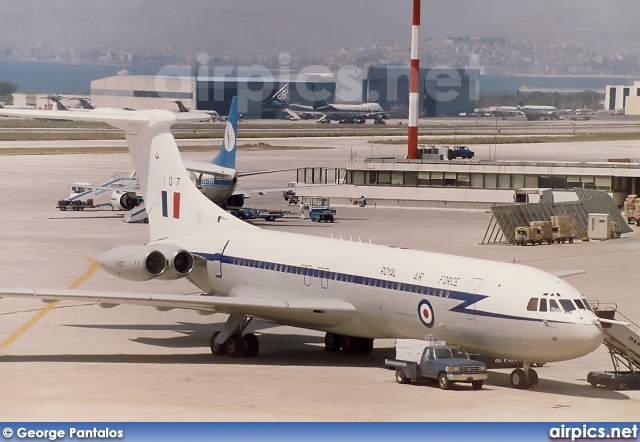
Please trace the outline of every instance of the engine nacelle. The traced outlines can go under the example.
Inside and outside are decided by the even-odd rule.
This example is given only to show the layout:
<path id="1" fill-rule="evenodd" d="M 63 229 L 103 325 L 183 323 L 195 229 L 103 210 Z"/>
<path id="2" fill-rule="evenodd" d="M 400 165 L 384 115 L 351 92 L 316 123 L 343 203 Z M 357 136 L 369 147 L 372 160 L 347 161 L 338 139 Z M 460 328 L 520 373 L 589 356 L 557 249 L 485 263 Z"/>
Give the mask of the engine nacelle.
<path id="1" fill-rule="evenodd" d="M 147 247 L 152 247 L 164 255 L 166 267 L 164 272 L 158 276 L 158 279 L 169 280 L 175 280 L 187 276 L 194 269 L 194 256 L 189 252 L 176 246 L 168 244 L 156 244 Z"/>
<path id="2" fill-rule="evenodd" d="M 194 258 L 191 253 L 174 245 L 164 244 L 154 245 L 127 245 L 114 248 L 98 256 L 98 265 L 109 273 L 120 278 L 133 281 L 144 281 L 152 279 L 175 280 L 186 276 L 194 269 Z"/>
<path id="3" fill-rule="evenodd" d="M 138 197 L 136 193 L 132 192 L 114 191 L 111 196 L 110 200 L 113 210 L 130 210 L 138 205 Z"/>
<path id="4" fill-rule="evenodd" d="M 123 279 L 135 281 L 144 281 L 158 277 L 164 273 L 167 266 L 166 259 L 163 253 L 151 247 L 144 245 L 126 245 L 114 248 L 99 255 L 97 260 L 100 267 L 109 273 Z"/>

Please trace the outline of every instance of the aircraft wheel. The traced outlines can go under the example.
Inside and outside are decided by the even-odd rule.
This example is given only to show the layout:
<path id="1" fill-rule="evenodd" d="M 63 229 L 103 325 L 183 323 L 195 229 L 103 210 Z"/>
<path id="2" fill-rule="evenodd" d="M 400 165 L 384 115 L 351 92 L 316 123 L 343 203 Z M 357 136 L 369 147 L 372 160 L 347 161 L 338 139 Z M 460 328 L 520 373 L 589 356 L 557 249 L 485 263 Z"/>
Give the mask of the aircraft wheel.
<path id="1" fill-rule="evenodd" d="M 243 354 L 244 348 L 244 342 L 241 335 L 238 333 L 234 333 L 227 341 L 225 345 L 228 356 L 236 358 L 239 357 Z"/>
<path id="2" fill-rule="evenodd" d="M 326 333 L 325 338 L 325 350 L 332 352 L 338 352 L 341 347 L 342 336 L 336 334 L 330 333 Z"/>
<path id="3" fill-rule="evenodd" d="M 625 388 L 625 383 L 623 382 L 617 382 L 615 389 L 616 390 L 624 390 Z"/>
<path id="4" fill-rule="evenodd" d="M 252 333 L 248 333 L 243 337 L 244 347 L 243 351 L 243 355 L 247 357 L 254 357 L 258 355 L 259 349 L 259 341 L 256 335 Z"/>
<path id="5" fill-rule="evenodd" d="M 357 339 L 352 337 L 347 336 L 343 336 L 342 341 L 342 348 L 343 352 L 350 354 L 355 353 L 357 349 L 358 345 L 357 344 Z"/>
<path id="6" fill-rule="evenodd" d="M 217 331 L 212 334 L 210 341 L 210 348 L 213 355 L 220 356 L 225 354 L 226 350 L 226 346 L 221 344 L 217 344 L 216 345 L 215 340 L 220 333 L 221 332 Z"/>
<path id="7" fill-rule="evenodd" d="M 510 376 L 510 382 L 513 387 L 519 389 L 524 389 L 528 388 L 529 384 L 527 381 L 525 371 L 521 368 L 513 370 Z"/>
<path id="8" fill-rule="evenodd" d="M 410 382 L 408 378 L 407 378 L 405 374 L 401 369 L 397 369 L 395 374 L 396 382 L 399 384 L 407 384 Z"/>
<path id="9" fill-rule="evenodd" d="M 451 387 L 451 383 L 445 373 L 440 373 L 438 377 L 438 381 L 439 387 L 443 390 L 447 390 Z"/>
<path id="10" fill-rule="evenodd" d="M 537 387 L 539 380 L 538 375 L 536 371 L 532 369 L 530 369 L 529 372 L 529 378 L 528 387 Z"/>

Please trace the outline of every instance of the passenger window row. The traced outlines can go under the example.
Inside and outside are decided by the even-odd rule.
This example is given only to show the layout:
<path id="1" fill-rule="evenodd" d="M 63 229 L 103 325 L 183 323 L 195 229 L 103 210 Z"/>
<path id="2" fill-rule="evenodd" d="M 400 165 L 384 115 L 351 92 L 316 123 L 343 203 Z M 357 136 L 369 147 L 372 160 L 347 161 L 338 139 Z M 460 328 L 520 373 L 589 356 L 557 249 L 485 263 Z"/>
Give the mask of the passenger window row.
<path id="1" fill-rule="evenodd" d="M 231 262 L 235 265 L 269 270 L 286 273 L 326 279 L 337 281 L 360 284 L 374 287 L 383 288 L 431 296 L 436 296 L 446 298 L 450 298 L 450 292 L 449 290 L 391 281 L 332 272 L 325 269 L 314 269 L 310 267 L 295 266 L 242 258 L 232 258 Z"/>

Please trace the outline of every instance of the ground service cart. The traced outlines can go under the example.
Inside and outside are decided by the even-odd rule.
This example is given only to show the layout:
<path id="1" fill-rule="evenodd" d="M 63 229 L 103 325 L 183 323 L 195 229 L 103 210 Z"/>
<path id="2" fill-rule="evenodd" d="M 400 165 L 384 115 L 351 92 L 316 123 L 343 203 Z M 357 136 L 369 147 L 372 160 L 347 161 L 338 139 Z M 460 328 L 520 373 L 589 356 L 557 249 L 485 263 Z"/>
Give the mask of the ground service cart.
<path id="1" fill-rule="evenodd" d="M 323 197 L 310 197 L 309 202 L 309 217 L 312 221 L 323 222 L 334 222 L 336 214 L 336 209 L 331 207 L 329 198 Z"/>

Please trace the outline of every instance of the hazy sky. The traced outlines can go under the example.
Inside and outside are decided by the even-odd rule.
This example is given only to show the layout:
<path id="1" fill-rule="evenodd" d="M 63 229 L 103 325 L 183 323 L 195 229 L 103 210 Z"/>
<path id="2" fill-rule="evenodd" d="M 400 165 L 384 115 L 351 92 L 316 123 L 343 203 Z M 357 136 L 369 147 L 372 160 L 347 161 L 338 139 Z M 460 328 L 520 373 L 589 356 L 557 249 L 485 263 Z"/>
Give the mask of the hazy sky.
<path id="1" fill-rule="evenodd" d="M 132 45 L 145 44 L 199 46 L 255 51 L 332 51 L 344 46 L 356 46 L 388 41 L 409 42 L 412 0 L 302 0 L 286 2 L 281 0 L 45 0 L 0 0 L 0 42 L 22 42 L 79 45 Z M 501 36 L 584 42 L 602 40 L 640 42 L 640 0 L 475 0 L 422 0 L 422 37 L 473 36 Z"/>

